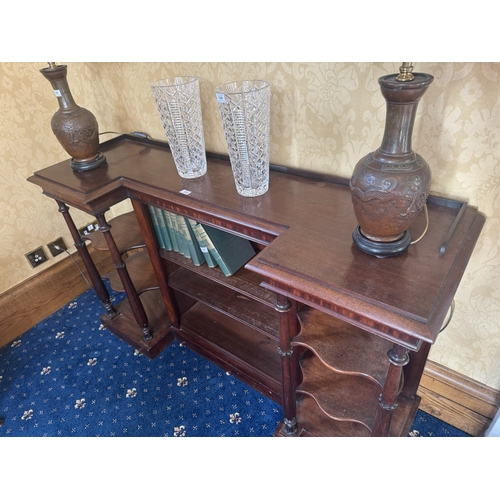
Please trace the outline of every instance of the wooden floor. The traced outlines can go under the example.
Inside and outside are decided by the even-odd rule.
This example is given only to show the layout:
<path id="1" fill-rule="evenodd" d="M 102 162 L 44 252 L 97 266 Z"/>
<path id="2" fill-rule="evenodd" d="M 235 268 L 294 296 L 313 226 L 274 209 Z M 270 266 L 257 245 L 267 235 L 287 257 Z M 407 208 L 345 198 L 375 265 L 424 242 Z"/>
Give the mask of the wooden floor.
<path id="1" fill-rule="evenodd" d="M 0 295 L 0 347 L 4 346 L 78 296 L 89 288 L 71 258 L 67 257 Z M 418 394 L 422 398 L 420 409 L 474 436 L 482 436 L 490 424 L 500 405 L 500 391 L 484 385 L 434 362 L 428 361 L 425 368 Z M 90 252 L 102 276 L 114 268 L 112 260 L 107 252 L 96 251 L 90 246 Z M 82 270 L 84 266 L 78 255 L 73 255 Z"/>

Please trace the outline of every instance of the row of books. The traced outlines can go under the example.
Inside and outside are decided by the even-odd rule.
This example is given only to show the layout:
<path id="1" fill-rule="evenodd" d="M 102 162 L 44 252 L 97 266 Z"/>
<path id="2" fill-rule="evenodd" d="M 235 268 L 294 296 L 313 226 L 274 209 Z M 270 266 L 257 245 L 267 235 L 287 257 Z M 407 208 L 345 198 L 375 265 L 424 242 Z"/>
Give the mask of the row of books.
<path id="1" fill-rule="evenodd" d="M 148 206 L 151 218 L 160 247 L 168 251 L 178 252 L 185 257 L 192 260 L 194 265 L 199 266 L 206 263 L 209 268 L 219 267 L 225 276 L 231 276 L 255 255 L 255 251 L 250 242 L 246 239 L 207 225 L 199 223 L 187 217 L 152 206 Z"/>

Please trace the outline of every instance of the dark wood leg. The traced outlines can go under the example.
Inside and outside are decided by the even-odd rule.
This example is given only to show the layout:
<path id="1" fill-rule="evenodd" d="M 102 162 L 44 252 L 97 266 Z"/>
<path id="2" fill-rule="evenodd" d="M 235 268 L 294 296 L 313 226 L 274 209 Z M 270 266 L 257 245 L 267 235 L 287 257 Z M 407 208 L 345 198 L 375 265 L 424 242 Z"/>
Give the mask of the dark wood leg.
<path id="1" fill-rule="evenodd" d="M 410 362 L 404 368 L 404 372 L 405 380 L 403 390 L 404 394 L 409 397 L 413 397 L 416 395 L 425 366 L 431 346 L 431 343 L 423 343 L 419 351 L 410 353 Z"/>
<path id="2" fill-rule="evenodd" d="M 291 339 L 296 336 L 298 332 L 297 317 L 297 303 L 294 301 L 290 301 L 287 297 L 277 294 L 275 309 L 280 313 L 279 320 L 279 344 L 278 351 L 281 357 L 282 375 L 282 405 L 284 416 L 284 423 L 282 431 L 285 435 L 293 436 L 297 434 L 296 405 L 297 370 L 298 362 L 297 348 L 294 350 L 290 343 Z"/>
<path id="3" fill-rule="evenodd" d="M 167 312 L 172 325 L 178 328 L 180 327 L 179 314 L 176 307 L 172 292 L 168 284 L 162 261 L 158 254 L 158 247 L 148 210 L 146 205 L 135 200 L 131 200 L 145 244 L 147 250 L 153 267 Z"/>
<path id="4" fill-rule="evenodd" d="M 379 398 L 379 404 L 372 436 L 388 436 L 393 413 L 397 406 L 397 398 L 401 390 L 401 380 L 403 368 L 409 361 L 408 349 L 398 345 L 394 344 L 393 348 L 388 353 L 390 364 L 382 393 Z"/>
<path id="5" fill-rule="evenodd" d="M 99 229 L 103 234 L 112 257 L 117 271 L 124 287 L 132 312 L 137 323 L 141 329 L 144 341 L 150 341 L 153 337 L 146 313 L 142 303 L 129 275 L 128 271 L 111 233 L 111 226 L 106 221 L 103 213 L 95 215 L 99 225 Z"/>
<path id="6" fill-rule="evenodd" d="M 88 273 L 92 286 L 98 297 L 105 307 L 106 313 L 108 316 L 112 317 L 117 313 L 112 303 L 107 289 L 89 253 L 86 245 L 77 229 L 69 212 L 69 207 L 61 201 L 56 200 L 59 207 L 59 211 L 63 216 L 71 234 L 78 253 L 81 258 Z"/>

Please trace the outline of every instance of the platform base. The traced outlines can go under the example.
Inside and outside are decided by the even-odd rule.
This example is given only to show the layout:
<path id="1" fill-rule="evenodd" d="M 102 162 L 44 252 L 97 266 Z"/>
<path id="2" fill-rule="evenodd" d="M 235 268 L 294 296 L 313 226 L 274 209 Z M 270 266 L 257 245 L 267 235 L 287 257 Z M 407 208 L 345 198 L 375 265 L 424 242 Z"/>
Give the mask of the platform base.
<path id="1" fill-rule="evenodd" d="M 97 155 L 93 160 L 77 161 L 71 159 L 70 164 L 72 169 L 78 172 L 80 172 L 94 169 L 100 166 L 106 162 L 106 157 L 99 151 Z"/>
<path id="2" fill-rule="evenodd" d="M 403 233 L 403 237 L 401 239 L 391 242 L 380 242 L 371 240 L 363 235 L 360 230 L 360 226 L 358 225 L 353 232 L 352 237 L 354 242 L 359 249 L 368 254 L 373 255 L 379 258 L 383 258 L 398 255 L 404 252 L 408 248 L 411 243 L 411 237 L 409 231 L 407 230 Z"/>

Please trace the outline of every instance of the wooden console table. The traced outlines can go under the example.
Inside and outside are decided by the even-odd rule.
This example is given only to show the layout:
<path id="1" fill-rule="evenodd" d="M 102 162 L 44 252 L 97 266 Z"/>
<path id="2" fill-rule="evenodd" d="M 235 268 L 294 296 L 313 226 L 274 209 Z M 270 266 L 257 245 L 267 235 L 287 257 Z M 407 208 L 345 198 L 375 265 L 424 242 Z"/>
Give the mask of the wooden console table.
<path id="1" fill-rule="evenodd" d="M 94 170 L 78 173 L 71 169 L 68 160 L 42 170 L 27 179 L 43 188 L 44 194 L 56 200 L 85 263 L 94 288 L 105 308 L 102 318 L 105 327 L 151 358 L 176 338 L 282 405 L 284 418 L 275 434 L 281 436 L 406 436 L 420 402 L 416 393 L 429 350 L 439 333 L 485 220 L 477 209 L 456 201 L 431 196 L 428 203 L 429 227 L 425 237 L 401 255 L 380 260 L 361 251 L 352 243 L 352 232 L 356 225 L 347 180 L 272 166 L 269 192 L 257 198 L 245 198 L 237 195 L 228 159 L 208 154 L 208 174 L 190 181 L 179 177 L 166 143 L 122 136 L 101 145 L 108 163 Z M 227 279 L 219 270 L 195 265 L 178 254 L 160 249 L 148 211 L 148 205 L 174 212 L 247 238 L 258 253 L 242 270 Z M 113 255 L 116 271 L 110 278 L 112 287 L 125 291 L 128 299 L 114 307 L 70 215 L 69 205 L 96 216 L 100 227 L 91 243 Z M 107 222 L 105 212 L 113 205 L 129 197 L 135 211 Z M 424 214 L 410 228 L 414 240 L 425 230 Z M 127 257 L 128 250 L 146 248 Z"/>

